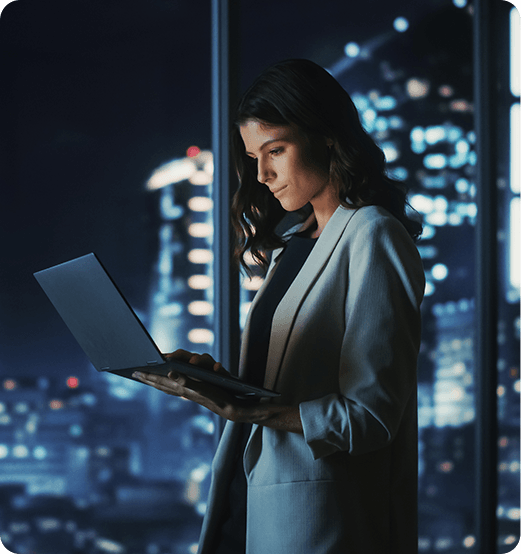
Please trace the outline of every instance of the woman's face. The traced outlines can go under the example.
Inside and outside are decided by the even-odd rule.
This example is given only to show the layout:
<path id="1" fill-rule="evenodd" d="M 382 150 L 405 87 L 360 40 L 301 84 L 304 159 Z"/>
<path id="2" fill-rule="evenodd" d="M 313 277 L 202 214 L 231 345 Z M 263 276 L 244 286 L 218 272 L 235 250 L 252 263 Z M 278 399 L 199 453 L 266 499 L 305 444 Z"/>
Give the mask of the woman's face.
<path id="1" fill-rule="evenodd" d="M 324 138 L 313 142 L 294 126 L 269 126 L 257 120 L 250 120 L 240 127 L 240 133 L 245 146 L 246 154 L 257 161 L 257 178 L 260 183 L 265 184 L 286 211 L 298 210 L 310 202 L 314 208 L 327 198 L 339 198 L 335 188 L 329 178 L 329 164 L 328 141 Z"/>

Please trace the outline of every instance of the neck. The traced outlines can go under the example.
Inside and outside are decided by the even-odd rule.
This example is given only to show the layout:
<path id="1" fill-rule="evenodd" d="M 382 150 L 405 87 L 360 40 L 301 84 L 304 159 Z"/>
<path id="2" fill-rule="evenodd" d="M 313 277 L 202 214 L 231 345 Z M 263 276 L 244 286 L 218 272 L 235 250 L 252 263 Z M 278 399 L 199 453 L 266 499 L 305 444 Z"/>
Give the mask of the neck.
<path id="1" fill-rule="evenodd" d="M 340 205 L 340 201 L 335 190 L 333 194 L 329 194 L 313 200 L 311 202 L 313 208 L 313 212 L 316 222 L 316 228 L 312 235 L 315 238 L 320 235 L 333 214 Z"/>

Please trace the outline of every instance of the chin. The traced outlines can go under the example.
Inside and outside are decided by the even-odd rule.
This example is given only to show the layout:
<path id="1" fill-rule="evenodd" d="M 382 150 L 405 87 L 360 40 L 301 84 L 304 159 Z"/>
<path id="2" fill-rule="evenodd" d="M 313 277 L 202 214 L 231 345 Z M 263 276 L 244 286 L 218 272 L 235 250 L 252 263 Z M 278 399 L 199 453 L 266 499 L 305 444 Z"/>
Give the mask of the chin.
<path id="1" fill-rule="evenodd" d="M 284 210 L 288 212 L 292 212 L 300 210 L 302 208 L 307 205 L 307 202 L 297 202 L 293 200 L 281 199 L 279 199 L 279 202 Z"/>

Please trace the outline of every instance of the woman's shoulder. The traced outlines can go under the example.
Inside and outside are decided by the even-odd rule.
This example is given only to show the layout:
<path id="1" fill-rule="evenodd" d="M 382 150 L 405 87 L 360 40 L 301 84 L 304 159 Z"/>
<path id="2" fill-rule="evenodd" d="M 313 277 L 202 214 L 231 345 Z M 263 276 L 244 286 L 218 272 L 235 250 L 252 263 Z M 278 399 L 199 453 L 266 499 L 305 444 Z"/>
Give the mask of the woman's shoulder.
<path id="1" fill-rule="evenodd" d="M 347 208 L 343 208 L 343 216 L 350 219 L 346 228 L 347 236 L 353 237 L 363 236 L 367 237 L 374 234 L 386 233 L 391 233 L 398 236 L 404 235 L 410 238 L 403 224 L 393 215 L 383 207 L 375 205 L 371 205 L 353 209 Z"/>
<path id="2" fill-rule="evenodd" d="M 403 224 L 387 210 L 380 206 L 373 205 L 358 208 L 350 219 L 343 237 L 345 247 L 352 251 L 387 251 L 400 252 L 402 256 L 413 258 L 416 262 L 420 257 L 414 241 Z"/>
<path id="3" fill-rule="evenodd" d="M 357 224 L 370 225 L 368 226 L 392 225 L 399 222 L 396 217 L 391 214 L 388 210 L 378 205 L 369 205 L 354 209 L 356 214 L 353 214 L 352 221 Z"/>
<path id="4" fill-rule="evenodd" d="M 379 264 L 393 265 L 401 275 L 408 275 L 407 279 L 414 281 L 417 299 L 421 297 L 424 285 L 424 276 L 423 263 L 415 243 L 401 222 L 386 209 L 379 206 L 367 206 L 358 209 L 351 217 L 347 226 L 342 247 L 350 259 L 356 258 L 358 263 L 350 265 L 354 272 L 358 272 L 363 275 L 367 268 L 367 264 L 371 264 L 372 270 Z"/>

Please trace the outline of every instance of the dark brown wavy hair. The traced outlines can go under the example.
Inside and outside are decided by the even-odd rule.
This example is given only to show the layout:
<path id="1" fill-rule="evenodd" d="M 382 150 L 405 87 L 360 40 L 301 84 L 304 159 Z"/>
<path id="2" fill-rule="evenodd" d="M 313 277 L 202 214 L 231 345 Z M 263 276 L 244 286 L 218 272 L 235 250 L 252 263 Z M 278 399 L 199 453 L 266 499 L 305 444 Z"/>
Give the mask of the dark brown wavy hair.
<path id="1" fill-rule="evenodd" d="M 231 136 L 231 147 L 240 184 L 232 202 L 232 223 L 236 232 L 237 241 L 235 249 L 236 260 L 251 273 L 243 257 L 249 249 L 256 263 L 266 270 L 268 263 L 267 252 L 286 243 L 275 230 L 286 212 L 265 185 L 258 183 L 256 161 L 246 155 L 245 148 L 240 132 L 240 126 L 251 120 L 278 126 L 294 125 L 312 140 L 318 137 L 331 139 L 333 144 L 330 150 L 330 173 L 332 180 L 340 182 L 339 199 L 344 206 L 355 208 L 371 205 L 382 206 L 395 216 L 415 240 L 423 232 L 421 223 L 406 216 L 406 198 L 407 188 L 403 182 L 394 180 L 387 175 L 384 153 L 363 128 L 356 108 L 349 95 L 328 71 L 312 61 L 301 59 L 290 59 L 278 63 L 264 70 L 245 93 L 239 103 Z"/>

